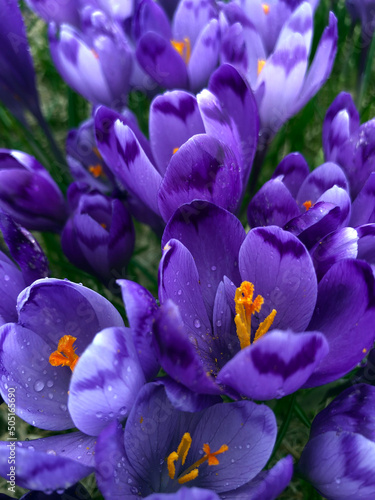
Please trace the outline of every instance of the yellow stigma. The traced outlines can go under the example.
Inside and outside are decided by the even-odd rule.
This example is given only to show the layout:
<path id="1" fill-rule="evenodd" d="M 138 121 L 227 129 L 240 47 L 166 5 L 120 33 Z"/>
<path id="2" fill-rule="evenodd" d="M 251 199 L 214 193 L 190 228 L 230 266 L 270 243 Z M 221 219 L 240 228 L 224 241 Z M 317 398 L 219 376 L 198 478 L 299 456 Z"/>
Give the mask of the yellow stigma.
<path id="1" fill-rule="evenodd" d="M 189 38 L 184 38 L 184 40 L 182 41 L 175 40 L 171 40 L 171 43 L 173 47 L 181 56 L 186 64 L 188 64 L 190 59 L 191 53 L 191 46 Z"/>
<path id="2" fill-rule="evenodd" d="M 73 371 L 80 357 L 75 353 L 75 349 L 73 346 L 76 339 L 75 337 L 68 335 L 64 335 L 59 341 L 58 345 L 57 350 L 52 353 L 49 358 L 49 363 L 53 366 L 68 366 Z"/>
<path id="3" fill-rule="evenodd" d="M 100 177 L 98 176 L 103 176 L 103 170 L 101 165 L 99 164 L 95 164 L 97 165 L 90 165 L 88 169 L 91 174 L 96 178 Z"/>
<path id="4" fill-rule="evenodd" d="M 203 449 L 204 455 L 187 469 L 181 473 L 177 479 L 179 484 L 184 484 L 196 478 L 199 473 L 198 469 L 200 465 L 207 461 L 209 466 L 218 465 L 219 461 L 216 456 L 228 450 L 228 446 L 224 444 L 215 452 L 211 452 L 209 444 L 204 444 Z M 180 461 L 183 466 L 186 460 L 187 455 L 191 446 L 192 440 L 190 433 L 185 433 L 182 438 L 177 450 L 171 453 L 167 458 L 167 464 L 169 476 L 171 479 L 175 479 L 176 471 L 176 462 Z"/>
<path id="5" fill-rule="evenodd" d="M 257 75 L 259 76 L 264 67 L 266 63 L 266 60 L 260 59 L 258 61 L 257 71 Z"/>
<path id="6" fill-rule="evenodd" d="M 264 302 L 263 296 L 258 295 L 253 301 L 254 291 L 254 285 L 250 282 L 245 281 L 236 289 L 235 298 L 235 307 L 236 315 L 234 319 L 236 324 L 237 334 L 240 344 L 241 349 L 247 347 L 267 333 L 273 322 L 277 311 L 274 309 L 259 326 L 255 333 L 253 341 L 251 337 L 251 316 L 256 313 L 259 313 Z"/>
<path id="7" fill-rule="evenodd" d="M 305 208 L 307 212 L 310 208 L 311 208 L 312 204 L 311 200 L 306 200 L 308 201 L 306 201 L 302 204 Z"/>
<path id="8" fill-rule="evenodd" d="M 270 9 L 269 5 L 264 3 L 263 5 L 262 3 L 262 8 L 264 12 L 264 14 L 268 15 Z"/>
<path id="9" fill-rule="evenodd" d="M 173 154 L 172 152 L 173 156 L 179 149 L 180 148 L 176 147 L 173 149 Z"/>

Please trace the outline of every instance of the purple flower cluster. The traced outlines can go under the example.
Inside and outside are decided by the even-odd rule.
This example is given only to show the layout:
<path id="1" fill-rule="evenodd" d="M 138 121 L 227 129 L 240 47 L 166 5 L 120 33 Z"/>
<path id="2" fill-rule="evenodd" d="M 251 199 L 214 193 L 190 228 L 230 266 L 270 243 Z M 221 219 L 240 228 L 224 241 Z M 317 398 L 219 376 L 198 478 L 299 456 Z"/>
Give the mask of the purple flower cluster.
<path id="1" fill-rule="evenodd" d="M 299 474 L 330 500 L 374 498 L 374 387 L 366 376 L 373 367 L 375 327 L 375 119 L 360 125 L 360 115 L 349 93 L 339 93 L 328 109 L 322 126 L 324 163 L 311 171 L 301 152 L 287 154 L 251 200 L 248 191 L 250 175 L 257 176 L 262 152 L 280 128 L 309 102 L 330 76 L 336 55 L 338 35 L 336 16 L 330 12 L 313 57 L 311 53 L 316 0 L 224 1 L 207 0 L 128 0 L 27 0 L 27 4 L 48 23 L 48 37 L 53 64 L 69 86 L 93 105 L 86 120 L 67 133 L 63 169 L 68 165 L 73 181 L 67 186 L 56 182 L 45 166 L 30 154 L 10 149 L 0 149 L 0 393 L 10 412 L 41 431 L 39 438 L 0 441 L 0 475 L 7 480 L 13 493 L 15 485 L 31 490 L 21 498 L 91 498 L 81 481 L 92 473 L 105 500 L 147 498 L 151 500 L 275 500 L 293 479 L 294 458 L 279 447 L 299 397 L 331 382 L 335 398 L 313 421 L 309 438 L 296 466 Z M 5 14 L 1 17 L 0 98 L 25 127 L 30 111 L 45 130 L 22 15 L 16 0 L 0 0 Z M 154 294 L 134 279 L 142 251 L 139 233 L 162 244 L 155 268 L 144 276 L 155 281 Z M 141 91 L 147 104 L 148 135 L 130 108 L 129 92 Z M 351 2 L 351 13 L 366 23 L 370 3 Z M 289 412 L 281 426 L 278 409 L 291 400 Z M 299 406 L 299 417 L 305 424 L 309 419 Z M 13 414 L 8 429 L 17 426 Z"/>

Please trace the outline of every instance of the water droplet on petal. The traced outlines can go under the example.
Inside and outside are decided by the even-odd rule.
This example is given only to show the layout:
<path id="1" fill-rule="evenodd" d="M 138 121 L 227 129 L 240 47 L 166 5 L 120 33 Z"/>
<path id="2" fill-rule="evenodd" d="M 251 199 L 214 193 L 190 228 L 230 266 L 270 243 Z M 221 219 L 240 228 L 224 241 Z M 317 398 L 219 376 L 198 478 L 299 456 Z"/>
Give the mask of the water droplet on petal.
<path id="1" fill-rule="evenodd" d="M 47 387 L 51 388 L 53 386 L 54 382 L 52 380 L 48 380 L 46 386 L 47 384 Z"/>
<path id="2" fill-rule="evenodd" d="M 200 328 L 201 325 L 199 319 L 195 319 L 197 320 L 194 320 L 194 325 L 196 328 Z"/>
<path id="3" fill-rule="evenodd" d="M 103 417 L 103 413 L 101 412 L 96 412 L 96 417 L 98 418 L 102 418 Z"/>
<path id="4" fill-rule="evenodd" d="M 34 384 L 34 390 L 37 392 L 39 392 L 43 390 L 45 385 L 43 381 L 39 380 L 37 380 Z"/>

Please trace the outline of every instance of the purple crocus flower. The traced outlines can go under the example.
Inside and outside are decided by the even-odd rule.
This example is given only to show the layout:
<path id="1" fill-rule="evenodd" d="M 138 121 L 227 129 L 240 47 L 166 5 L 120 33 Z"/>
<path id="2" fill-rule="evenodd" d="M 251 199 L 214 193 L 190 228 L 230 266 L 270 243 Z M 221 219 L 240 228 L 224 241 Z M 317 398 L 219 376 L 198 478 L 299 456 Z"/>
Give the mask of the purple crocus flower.
<path id="1" fill-rule="evenodd" d="M 252 18 L 247 18 L 245 12 L 230 5 L 224 10 L 230 22 L 222 41 L 222 62 L 228 62 L 235 65 L 246 77 L 255 94 L 259 110 L 261 129 L 265 140 L 269 140 L 287 120 L 298 112 L 317 92 L 329 77 L 334 61 L 337 48 L 337 21 L 334 15 L 330 12 L 329 25 L 325 30 L 320 41 L 312 63 L 308 70 L 308 63 L 311 47 L 313 24 L 313 12 L 309 2 L 302 2 L 291 14 L 285 22 L 272 49 L 262 39 L 262 32 L 266 31 L 266 38 L 274 39 L 273 30 L 279 31 L 279 25 L 272 26 L 272 17 L 268 18 L 274 5 L 264 4 L 263 21 L 260 34 Z"/>
<path id="2" fill-rule="evenodd" d="M 313 422 L 308 443 L 302 453 L 299 465 L 299 470 L 303 475 L 319 492 L 323 496 L 331 500 L 347 500 L 355 498 L 370 499 L 375 496 L 375 480 L 372 472 L 375 455 L 374 447 L 375 437 L 374 413 L 375 395 L 375 389 L 372 385 L 360 384 L 347 389 L 324 410 L 320 412 Z"/>
<path id="3" fill-rule="evenodd" d="M 106 499 L 121 498 L 177 499 L 212 500 L 220 498 L 255 500 L 263 487 L 263 498 L 275 499 L 289 483 L 292 473 L 292 457 L 283 458 L 271 471 L 261 473 L 272 451 L 277 429 L 274 415 L 268 407 L 247 401 L 226 404 L 220 403 L 198 413 L 182 412 L 175 409 L 169 401 L 162 386 L 155 384 L 149 384 L 142 388 L 126 423 L 125 430 L 114 423 L 106 428 L 98 438 L 96 450 L 96 470 L 98 486 Z"/>
<path id="4" fill-rule="evenodd" d="M 67 498 L 70 500 L 91 500 L 91 497 L 89 493 L 86 489 L 81 483 L 77 483 L 63 492 L 57 493 L 48 493 L 48 495 L 39 491 L 30 491 L 24 494 L 19 500 L 66 500 Z M 3 494 L 0 494 L 0 500 L 9 500 L 14 499 L 14 497 Z"/>
<path id="5" fill-rule="evenodd" d="M 101 11 L 88 4 L 81 12 L 81 31 L 68 24 L 62 24 L 59 28 L 52 22 L 49 29 L 49 39 L 52 58 L 57 69 L 65 80 L 72 88 L 94 104 L 105 104 L 113 108 L 119 108 L 125 104 L 130 86 L 130 78 L 132 70 L 132 56 L 130 47 L 125 35 L 121 28 L 116 22 L 112 21 Z"/>
<path id="6" fill-rule="evenodd" d="M 348 259 L 335 263 L 318 285 L 312 260 L 306 248 L 294 235 L 275 226 L 253 229 L 246 235 L 241 224 L 233 215 L 214 205 L 197 201 L 180 208 L 168 222 L 162 241 L 164 251 L 159 270 L 159 296 L 162 306 L 154 327 L 155 341 L 160 364 L 169 375 L 195 392 L 213 394 L 225 392 L 233 397 L 240 395 L 259 400 L 270 399 L 292 393 L 302 386 L 316 386 L 336 379 L 353 369 L 361 360 L 374 341 L 373 322 L 375 318 L 374 278 L 370 266 L 362 261 Z"/>
<path id="7" fill-rule="evenodd" d="M 0 270 L 1 274 L 0 287 L 1 298 L 0 309 L 0 325 L 17 320 L 17 313 L 16 309 L 17 297 L 23 289 L 37 279 L 43 278 L 48 276 L 49 272 L 47 259 L 40 246 L 31 234 L 26 230 L 13 221 L 11 217 L 0 210 L 0 227 L 4 239 L 8 246 L 10 254 L 18 266 L 6 255 L 0 251 Z"/>
<path id="8" fill-rule="evenodd" d="M 168 92 L 152 101 L 150 112 L 150 147 L 143 136 L 129 126 L 127 120 L 102 106 L 96 113 L 96 138 L 100 153 L 116 177 L 138 204 L 138 211 L 134 215 L 142 220 L 163 218 L 165 223 L 179 206 L 194 199 L 201 199 L 211 201 L 231 211 L 237 211 L 248 180 L 257 144 L 258 130 L 258 121 L 255 100 L 237 71 L 229 65 L 223 65 L 213 74 L 208 88 L 196 97 L 184 91 Z"/>
<path id="9" fill-rule="evenodd" d="M 78 267 L 96 276 L 108 286 L 114 287 L 116 278 L 126 275 L 126 268 L 133 252 L 135 237 L 134 228 L 130 214 L 120 200 L 107 197 L 95 190 L 91 190 L 87 184 L 72 183 L 68 191 L 68 198 L 72 214 L 62 232 L 61 243 L 63 251 L 70 261 Z"/>
<path id="10" fill-rule="evenodd" d="M 79 9 L 81 6 L 81 0 L 26 0 L 27 5 L 39 16 L 47 22 L 55 22 L 58 24 L 66 23 L 74 25 L 79 25 Z"/>
<path id="11" fill-rule="evenodd" d="M 67 212 L 65 203 L 62 193 L 47 171 L 35 158 L 23 152 L 1 149 L 0 154 L 0 208 L 9 214 L 19 224 L 30 230 L 59 231 L 66 220 Z"/>
<path id="12" fill-rule="evenodd" d="M 139 5 L 134 17 L 133 26 L 135 37 L 137 44 L 136 55 L 140 65 L 158 84 L 167 89 L 189 89 L 196 92 L 202 89 L 207 83 L 210 76 L 218 65 L 220 45 L 220 29 L 218 19 L 218 8 L 213 0 L 181 0 L 177 7 L 171 24 L 163 9 L 151 0 L 142 0 Z"/>
<path id="13" fill-rule="evenodd" d="M 24 111 L 28 110 L 39 120 L 43 120 L 39 105 L 39 101 L 36 86 L 35 76 L 32 59 L 30 53 L 24 24 L 17 0 L 0 0 L 0 7 L 1 12 L 0 21 L 0 38 L 1 42 L 0 65 L 0 99 L 21 122 L 26 125 Z"/>

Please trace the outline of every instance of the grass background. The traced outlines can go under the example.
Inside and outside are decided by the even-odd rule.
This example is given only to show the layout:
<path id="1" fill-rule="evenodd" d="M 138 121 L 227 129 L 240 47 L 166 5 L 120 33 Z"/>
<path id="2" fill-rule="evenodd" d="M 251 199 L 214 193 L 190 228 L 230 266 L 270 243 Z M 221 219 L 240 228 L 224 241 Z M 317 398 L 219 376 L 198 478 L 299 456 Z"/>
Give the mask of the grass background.
<path id="1" fill-rule="evenodd" d="M 282 158 L 290 152 L 299 151 L 304 155 L 311 170 L 324 162 L 321 138 L 322 124 L 327 108 L 339 92 L 344 90 L 352 93 L 361 115 L 361 122 L 369 120 L 375 115 L 375 68 L 370 57 L 367 64 L 364 79 L 360 82 L 358 76 L 358 68 L 363 47 L 360 26 L 353 26 L 344 5 L 344 0 L 335 1 L 321 0 L 315 16 L 313 54 L 324 28 L 327 24 L 329 9 L 333 10 L 339 20 L 339 37 L 338 52 L 331 77 L 320 91 L 297 116 L 290 120 L 278 133 L 271 144 L 265 159 L 258 182 L 258 187 L 267 181 Z M 21 4 L 33 56 L 42 110 L 59 147 L 63 152 L 67 131 L 90 116 L 90 105 L 80 96 L 67 87 L 52 64 L 48 48 L 45 23 Z M 296 397 L 289 396 L 271 404 L 276 414 L 282 439 L 272 463 L 289 453 L 297 461 L 308 438 L 310 424 L 315 415 L 329 403 L 329 386 L 312 390 L 299 391 Z M 24 151 L 36 157 L 56 178 L 55 159 L 45 136 L 32 116 L 28 116 L 30 124 L 30 132 L 21 126 L 5 107 L 0 104 L 0 147 Z M 157 282 L 156 271 L 160 257 L 160 240 L 145 226 L 136 222 L 136 248 L 128 269 L 128 278 L 138 282 L 147 287 L 152 293 L 157 294 Z M 104 295 L 115 304 L 125 318 L 125 314 L 120 296 L 114 296 L 95 279 L 79 270 L 69 263 L 61 251 L 59 235 L 34 233 L 44 249 L 50 262 L 51 276 L 58 278 L 68 277 L 71 281 L 80 282 Z M 296 477 L 280 498 L 313 500 L 321 498 L 309 484 Z M 142 130 L 147 134 L 148 112 L 149 103 L 146 98 L 139 99 L 139 95 L 130 95 L 129 106 L 138 116 Z M 36 429 L 17 418 L 17 440 L 24 440 L 47 436 L 52 433 Z M 7 408 L 4 403 L 0 408 L 0 428 L 2 439 L 6 439 Z M 95 477 L 91 476 L 82 481 L 94 498 L 102 498 L 95 486 Z M 0 478 L 0 492 L 7 492 L 6 481 Z M 17 498 L 24 490 L 19 488 Z"/>

